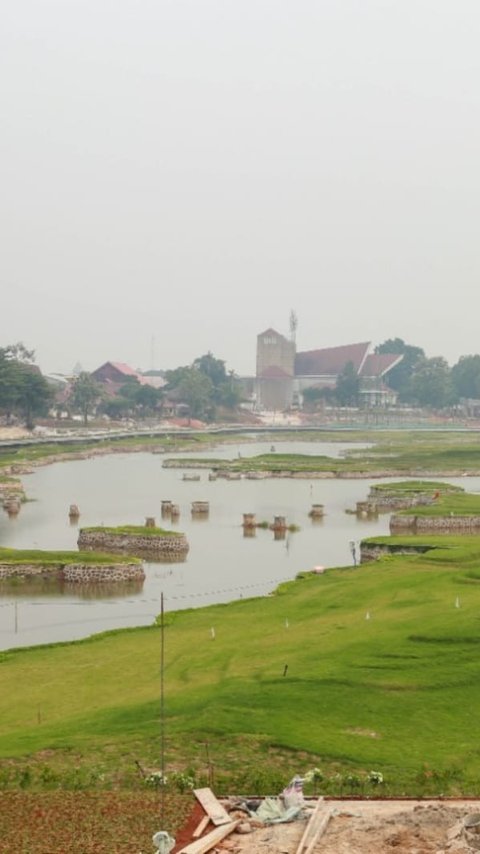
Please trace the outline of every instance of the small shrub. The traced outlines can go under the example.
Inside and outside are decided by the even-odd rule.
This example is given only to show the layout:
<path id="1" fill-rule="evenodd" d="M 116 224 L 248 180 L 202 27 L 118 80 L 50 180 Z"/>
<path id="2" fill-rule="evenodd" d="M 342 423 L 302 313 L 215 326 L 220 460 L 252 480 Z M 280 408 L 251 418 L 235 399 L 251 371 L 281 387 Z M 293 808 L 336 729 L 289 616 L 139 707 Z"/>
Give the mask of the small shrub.
<path id="1" fill-rule="evenodd" d="M 359 775 L 355 774 L 347 774 L 343 779 L 343 783 L 348 789 L 352 790 L 356 790 L 362 787 L 362 779 Z"/>
<path id="2" fill-rule="evenodd" d="M 183 772 L 178 771 L 178 772 L 173 771 L 170 775 L 170 782 L 177 788 L 179 792 L 184 793 L 191 790 L 195 787 L 195 779 L 193 775 Z"/>
<path id="3" fill-rule="evenodd" d="M 162 772 L 154 772 L 145 777 L 145 785 L 150 788 L 157 789 L 161 788 L 163 786 L 167 786 L 168 782 L 166 775 L 163 775 Z"/>
<path id="4" fill-rule="evenodd" d="M 19 786 L 23 789 L 29 787 L 32 781 L 32 775 L 31 770 L 28 766 L 20 770 L 18 782 Z"/>

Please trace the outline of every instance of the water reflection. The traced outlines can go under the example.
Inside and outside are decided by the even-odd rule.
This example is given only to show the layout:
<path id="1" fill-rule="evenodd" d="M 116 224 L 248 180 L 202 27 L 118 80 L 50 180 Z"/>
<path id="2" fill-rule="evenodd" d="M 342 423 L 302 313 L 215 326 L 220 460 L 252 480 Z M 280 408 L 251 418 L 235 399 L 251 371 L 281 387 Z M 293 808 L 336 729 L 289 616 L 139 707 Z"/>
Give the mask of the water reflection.
<path id="1" fill-rule="evenodd" d="M 137 580 L 112 582 L 86 583 L 80 583 L 64 582 L 62 593 L 65 595 L 77 596 L 81 599 L 86 600 L 94 600 L 110 598 L 119 598 L 137 595 L 142 592 L 144 583 L 142 579 Z"/>
<path id="2" fill-rule="evenodd" d="M 48 578 L 44 576 L 28 577 L 18 577 L 0 581 L 0 596 L 12 595 L 22 597 L 59 597 L 72 596 L 80 599 L 119 598 L 138 594 L 142 592 L 144 581 L 140 579 L 125 581 L 90 583 L 66 581 L 53 575 Z"/>

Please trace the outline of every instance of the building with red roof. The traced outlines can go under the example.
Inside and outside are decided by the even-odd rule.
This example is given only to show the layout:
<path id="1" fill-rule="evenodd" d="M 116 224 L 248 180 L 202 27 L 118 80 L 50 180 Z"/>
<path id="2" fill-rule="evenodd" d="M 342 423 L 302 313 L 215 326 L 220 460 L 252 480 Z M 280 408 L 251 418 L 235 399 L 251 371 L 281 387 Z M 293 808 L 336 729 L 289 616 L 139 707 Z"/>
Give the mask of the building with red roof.
<path id="1" fill-rule="evenodd" d="M 163 387 L 166 383 L 162 377 L 153 375 L 145 375 L 135 370 L 125 363 L 119 362 L 108 361 L 95 370 L 91 375 L 94 380 L 102 385 L 107 393 L 112 396 L 116 395 L 123 384 L 133 379 L 141 385 L 147 385 L 158 389 Z"/>
<path id="2" fill-rule="evenodd" d="M 302 404 L 304 389 L 314 387 L 320 389 L 335 388 L 338 377 L 350 362 L 360 380 L 360 393 L 366 405 L 384 405 L 395 402 L 396 395 L 383 380 L 389 371 L 403 359 L 402 355 L 369 353 L 372 343 L 368 342 L 297 352 L 294 338 L 289 339 L 270 327 L 257 336 L 256 382 L 255 387 L 256 408 L 272 411 L 282 411 Z"/>

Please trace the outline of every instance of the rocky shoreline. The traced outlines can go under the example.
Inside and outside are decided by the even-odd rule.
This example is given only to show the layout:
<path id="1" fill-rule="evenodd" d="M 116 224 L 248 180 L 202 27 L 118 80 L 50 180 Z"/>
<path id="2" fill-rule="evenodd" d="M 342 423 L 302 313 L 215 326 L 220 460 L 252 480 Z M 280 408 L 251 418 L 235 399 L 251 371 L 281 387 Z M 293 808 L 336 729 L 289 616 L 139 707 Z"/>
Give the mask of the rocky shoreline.
<path id="1" fill-rule="evenodd" d="M 78 548 L 85 551 L 106 552 L 117 552 L 154 558 L 186 556 L 189 550 L 189 543 L 184 533 L 172 534 L 149 534 L 116 532 L 105 530 L 80 529 L 78 541 Z"/>

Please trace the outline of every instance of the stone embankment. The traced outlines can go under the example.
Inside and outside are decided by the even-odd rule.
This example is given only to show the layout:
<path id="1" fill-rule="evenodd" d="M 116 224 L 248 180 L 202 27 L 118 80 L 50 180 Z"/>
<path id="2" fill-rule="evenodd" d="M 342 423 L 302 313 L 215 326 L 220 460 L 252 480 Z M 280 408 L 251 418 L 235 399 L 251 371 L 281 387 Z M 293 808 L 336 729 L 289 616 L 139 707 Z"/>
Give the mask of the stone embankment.
<path id="1" fill-rule="evenodd" d="M 68 564 L 0 563 L 0 581 L 12 578 L 41 577 L 61 581 L 67 581 L 71 583 L 90 583 L 119 582 L 144 580 L 145 576 L 143 565 L 139 563 L 99 564 Z"/>
<path id="2" fill-rule="evenodd" d="M 406 509 L 417 506 L 429 506 L 435 503 L 436 499 L 430 491 L 425 493 L 417 492 L 409 494 L 395 494 L 393 491 L 390 493 L 382 488 L 372 486 L 369 493 L 368 502 L 374 502 L 378 512 L 388 512 L 394 510 Z"/>
<path id="3" fill-rule="evenodd" d="M 138 580 L 143 580 L 145 577 L 145 572 L 142 564 L 131 563 L 133 564 L 115 564 L 111 565 L 99 564 L 74 564 L 66 565 L 63 570 L 63 577 L 65 581 L 80 583 L 120 582 Z"/>
<path id="4" fill-rule="evenodd" d="M 432 546 L 418 545 L 419 546 L 381 544 L 370 542 L 360 542 L 360 563 L 365 563 L 374 561 L 386 555 L 403 555 L 422 554 L 430 550 Z"/>
<path id="5" fill-rule="evenodd" d="M 470 534 L 480 532 L 480 516 L 465 516 L 459 515 L 437 516 L 422 516 L 410 515 L 393 515 L 390 520 L 390 534 L 417 533 L 452 534 Z"/>
<path id="6" fill-rule="evenodd" d="M 286 468 L 282 470 L 257 469 L 253 470 L 235 468 L 233 464 L 229 468 L 199 458 L 187 459 L 173 459 L 169 458 L 163 461 L 162 466 L 166 468 L 191 469 L 211 469 L 215 477 L 228 479 L 251 478 L 280 478 L 309 479 L 350 479 L 355 480 L 391 478 L 400 476 L 410 479 L 441 478 L 446 477 L 480 476 L 480 470 L 476 469 L 465 470 L 455 469 L 436 470 L 414 469 L 400 471 L 394 468 L 388 469 L 366 470 L 333 469 L 325 470 L 290 470 Z"/>
<path id="7" fill-rule="evenodd" d="M 12 499 L 19 501 L 22 503 L 26 501 L 26 496 L 22 485 L 20 481 L 4 481 L 0 483 L 0 501 L 3 503 Z"/>
<path id="8" fill-rule="evenodd" d="M 137 534 L 97 530 L 81 529 L 79 533 L 78 542 L 79 549 L 83 550 L 101 552 L 117 552 L 142 556 L 154 557 L 185 556 L 189 550 L 189 542 L 183 533 L 164 535 L 160 534 L 156 535 Z"/>

